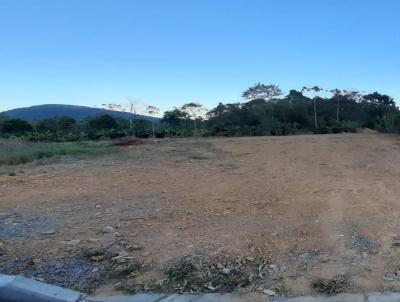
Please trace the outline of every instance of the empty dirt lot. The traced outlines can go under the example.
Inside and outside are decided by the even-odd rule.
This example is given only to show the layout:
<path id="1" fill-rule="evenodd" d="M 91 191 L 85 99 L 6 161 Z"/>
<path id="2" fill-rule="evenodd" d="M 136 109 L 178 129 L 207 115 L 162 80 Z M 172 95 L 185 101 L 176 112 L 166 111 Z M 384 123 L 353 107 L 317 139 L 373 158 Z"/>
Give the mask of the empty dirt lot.
<path id="1" fill-rule="evenodd" d="M 0 176 L 0 272 L 24 275 L 81 290 L 107 292 L 116 290 L 225 291 L 246 291 L 270 289 L 281 295 L 300 295 L 315 292 L 321 279 L 346 280 L 339 284 L 346 291 L 400 290 L 400 137 L 374 134 L 331 135 L 177 140 L 146 143 L 142 145 L 117 148 L 107 155 L 82 159 L 65 158 L 13 167 L 17 176 Z"/>

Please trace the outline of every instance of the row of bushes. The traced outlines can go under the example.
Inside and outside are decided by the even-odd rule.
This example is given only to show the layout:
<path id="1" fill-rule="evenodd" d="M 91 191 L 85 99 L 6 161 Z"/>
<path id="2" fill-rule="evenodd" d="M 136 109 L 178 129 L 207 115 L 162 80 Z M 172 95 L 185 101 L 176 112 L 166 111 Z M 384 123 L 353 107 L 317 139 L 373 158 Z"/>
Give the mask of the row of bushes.
<path id="1" fill-rule="evenodd" d="M 200 136 L 249 136 L 272 135 L 287 135 L 310 132 L 308 130 L 302 129 L 299 123 L 295 122 L 292 123 L 275 120 L 271 125 L 259 127 L 246 125 L 244 126 L 234 125 L 222 128 L 214 127 L 207 128 L 205 123 L 201 124 L 201 127 L 196 130 L 188 128 L 184 129 L 168 127 L 165 123 L 160 123 L 152 126 L 149 122 L 139 121 L 134 122 L 133 134 L 129 128 L 121 126 L 117 123 L 113 128 L 104 127 L 90 128 L 82 122 L 78 123 L 73 127 L 69 126 L 68 129 L 59 128 L 51 130 L 41 127 L 36 127 L 25 121 L 15 119 L 6 121 L 6 127 L 1 127 L 1 136 L 6 138 L 15 137 L 22 137 L 28 141 L 36 142 L 71 142 L 92 140 L 115 139 L 127 136 L 132 135 L 142 138 L 147 138 L 152 136 L 153 127 L 155 128 L 154 135 L 157 139 L 167 136 L 179 137 Z M 338 122 L 333 120 L 316 129 L 312 132 L 321 134 L 347 132 L 356 132 L 361 126 L 359 123 L 351 121 L 342 121 Z M 394 132 L 399 131 L 398 122 L 395 118 L 386 116 L 380 119 L 379 130 L 387 132 Z"/>
<path id="2" fill-rule="evenodd" d="M 280 89 L 274 85 L 267 86 L 258 84 L 244 92 L 244 96 L 250 100 L 244 103 L 219 104 L 205 114 L 200 114 L 205 107 L 197 103 L 189 103 L 181 107 L 165 112 L 163 118 L 158 122 L 152 122 L 141 120 L 130 121 L 114 118 L 109 115 L 103 115 L 81 121 L 76 121 L 69 117 L 64 117 L 44 120 L 36 122 L 29 122 L 17 119 L 0 119 L 0 129 L 2 137 L 22 136 L 31 141 L 74 141 L 110 139 L 126 136 L 151 137 L 177 136 L 182 137 L 195 135 L 200 136 L 241 136 L 286 135 L 300 133 L 330 133 L 355 132 L 360 128 L 367 127 L 390 133 L 400 133 L 400 112 L 392 98 L 377 92 L 365 95 L 355 92 L 334 90 L 332 97 L 328 98 L 317 96 L 311 98 L 303 95 L 303 91 L 291 90 L 288 95 L 282 98 L 277 98 L 281 93 Z M 317 86 L 310 90 L 320 91 Z"/>

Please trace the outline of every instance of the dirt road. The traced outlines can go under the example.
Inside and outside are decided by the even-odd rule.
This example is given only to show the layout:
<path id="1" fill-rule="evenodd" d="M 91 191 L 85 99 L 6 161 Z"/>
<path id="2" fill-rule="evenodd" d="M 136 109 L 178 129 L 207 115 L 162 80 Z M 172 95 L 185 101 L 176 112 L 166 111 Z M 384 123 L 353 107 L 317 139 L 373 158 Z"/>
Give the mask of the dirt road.
<path id="1" fill-rule="evenodd" d="M 20 273 L 59 284 L 76 288 L 88 286 L 103 291 L 115 284 L 105 278 L 93 280 L 92 275 L 106 267 L 102 256 L 94 262 L 78 256 L 81 250 L 103 248 L 118 252 L 122 259 L 135 259 L 147 268 L 122 278 L 141 285 L 166 278 L 165 267 L 188 256 L 207 262 L 207 267 L 216 270 L 226 267 L 242 272 L 250 282 L 244 288 L 248 290 L 271 288 L 282 294 L 310 294 L 314 280 L 343 276 L 349 281 L 347 291 L 400 290 L 400 137 L 374 134 L 344 134 L 274 137 L 208 139 L 170 141 L 126 147 L 120 152 L 108 156 L 77 161 L 70 159 L 49 163 L 23 165 L 16 169 L 25 172 L 13 177 L 0 175 L 0 271 L 6 273 Z"/>

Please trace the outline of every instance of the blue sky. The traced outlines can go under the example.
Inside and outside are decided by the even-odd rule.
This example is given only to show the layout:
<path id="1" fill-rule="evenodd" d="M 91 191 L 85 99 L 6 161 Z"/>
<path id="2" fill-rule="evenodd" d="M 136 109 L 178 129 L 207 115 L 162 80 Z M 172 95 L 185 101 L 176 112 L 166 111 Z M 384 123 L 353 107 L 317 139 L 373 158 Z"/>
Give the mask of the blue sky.
<path id="1" fill-rule="evenodd" d="M 240 101 L 241 92 L 256 82 L 279 84 L 284 90 L 300 88 L 304 85 L 319 85 L 326 88 L 343 88 L 369 91 L 376 90 L 400 98 L 400 1 L 395 0 L 224 0 L 22 0 L 0 0 L 0 110 L 47 103 L 94 105 L 105 103 L 125 103 L 127 95 L 146 103 L 158 106 L 163 110 L 191 101 L 198 101 L 210 108 L 220 102 Z"/>

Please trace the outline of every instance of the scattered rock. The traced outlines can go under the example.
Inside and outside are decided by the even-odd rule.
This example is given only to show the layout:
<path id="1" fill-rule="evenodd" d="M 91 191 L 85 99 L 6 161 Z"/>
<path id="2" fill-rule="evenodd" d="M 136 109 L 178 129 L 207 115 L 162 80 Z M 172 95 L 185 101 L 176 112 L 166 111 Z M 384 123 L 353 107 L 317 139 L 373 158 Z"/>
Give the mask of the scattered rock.
<path id="1" fill-rule="evenodd" d="M 389 274 L 385 274 L 384 279 L 384 281 L 391 282 L 391 281 L 395 281 L 396 277 L 396 275 L 392 273 L 387 273 Z"/>
<path id="2" fill-rule="evenodd" d="M 297 256 L 297 261 L 302 262 L 308 262 L 309 258 L 310 260 L 310 254 L 308 252 L 304 252 L 306 253 L 303 253 Z"/>
<path id="3" fill-rule="evenodd" d="M 365 237 L 363 237 L 358 234 L 357 235 L 353 237 L 353 242 L 352 240 L 353 246 L 353 247 L 359 251 L 363 252 L 364 251 L 370 252 L 374 252 L 377 250 L 378 246 L 377 242 L 373 240 L 371 240 Z"/>
<path id="4" fill-rule="evenodd" d="M 90 257 L 91 260 L 97 262 L 101 261 L 105 259 L 105 255 L 96 255 L 98 256 L 94 256 Z"/>
<path id="5" fill-rule="evenodd" d="M 230 275 L 232 271 L 232 269 L 228 268 L 223 268 L 222 273 L 225 275 Z"/>
<path id="6" fill-rule="evenodd" d="M 256 259 L 254 257 L 250 256 L 251 257 L 248 257 L 245 259 L 249 261 L 252 262 Z"/>
<path id="7" fill-rule="evenodd" d="M 6 245 L 4 243 L 0 241 L 0 248 L 4 247 Z"/>
<path id="8" fill-rule="evenodd" d="M 56 233 L 56 231 L 54 230 L 47 230 L 40 233 L 43 235 L 52 235 Z"/>
<path id="9" fill-rule="evenodd" d="M 270 263 L 269 267 L 272 272 L 276 272 L 280 270 L 279 269 L 277 265 L 271 264 Z"/>
<path id="10" fill-rule="evenodd" d="M 105 233 L 110 233 L 115 231 L 115 229 L 111 226 L 106 226 L 102 228 L 102 232 Z"/>
<path id="11" fill-rule="evenodd" d="M 133 246 L 130 246 L 129 245 L 128 250 L 133 251 L 135 251 L 142 250 L 144 247 L 140 245 L 131 245 Z"/>
<path id="12" fill-rule="evenodd" d="M 102 212 L 96 212 L 93 216 L 96 218 L 102 218 Z"/>
<path id="13" fill-rule="evenodd" d="M 67 242 L 66 243 L 66 244 L 76 246 L 74 245 L 78 245 L 80 242 L 80 240 L 78 239 L 73 239 L 75 240 L 71 240 Z"/>
<path id="14" fill-rule="evenodd" d="M 269 289 L 265 289 L 264 288 L 263 293 L 269 296 L 274 296 L 276 295 L 276 291 Z"/>

